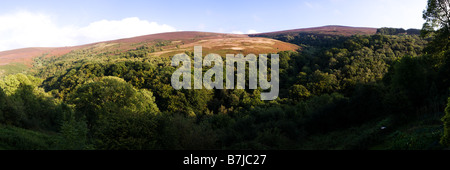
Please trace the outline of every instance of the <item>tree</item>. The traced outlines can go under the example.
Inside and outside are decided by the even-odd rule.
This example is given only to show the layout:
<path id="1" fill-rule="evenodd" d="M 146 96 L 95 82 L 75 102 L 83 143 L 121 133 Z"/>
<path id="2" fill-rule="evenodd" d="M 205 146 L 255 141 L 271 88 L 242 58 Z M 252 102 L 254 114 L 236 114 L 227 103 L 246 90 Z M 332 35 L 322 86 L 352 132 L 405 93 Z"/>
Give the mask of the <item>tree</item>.
<path id="1" fill-rule="evenodd" d="M 98 130 L 94 134 L 94 141 L 95 149 L 116 150 L 144 150 L 155 149 L 156 140 L 156 123 L 153 115 L 138 114 L 127 112 L 117 113 L 119 114 L 110 115 L 99 122 Z"/>
<path id="2" fill-rule="evenodd" d="M 10 75 L 5 77 L 0 80 L 0 88 L 3 90 L 0 94 L 0 111 L 0 119 L 1 123 L 32 129 L 58 130 L 61 116 L 59 116 L 69 110 L 62 107 L 60 101 L 55 101 L 49 94 L 45 93 L 43 89 L 38 87 L 40 84 L 40 79 L 22 74 L 16 74 L 14 75 Z"/>
<path id="3" fill-rule="evenodd" d="M 154 129 L 153 116 L 159 113 L 153 94 L 149 90 L 141 89 L 136 89 L 130 84 L 118 77 L 103 77 L 100 80 L 85 84 L 79 87 L 69 98 L 69 102 L 75 104 L 76 121 L 82 122 L 85 118 L 88 130 L 89 128 L 88 136 L 92 139 L 96 149 L 152 149 L 154 141 L 152 137 L 154 133 Z M 83 129 L 85 124 L 66 121 L 63 125 L 62 133 L 69 137 L 82 138 L 83 132 L 76 129 Z M 69 142 L 69 146 L 84 146 L 77 143 L 73 144 Z"/>
<path id="4" fill-rule="evenodd" d="M 290 94 L 290 98 L 296 100 L 296 101 L 300 101 L 305 99 L 311 96 L 311 95 L 307 88 L 302 85 L 299 85 L 297 84 L 292 86 L 289 92 Z"/>
<path id="5" fill-rule="evenodd" d="M 450 0 L 428 0 L 427 9 L 423 11 L 423 17 L 426 21 L 424 25 L 425 28 L 436 28 L 444 30 L 447 34 L 450 32 Z"/>
<path id="6" fill-rule="evenodd" d="M 90 129 L 95 127 L 101 118 L 106 118 L 115 114 L 125 113 L 142 114 L 155 114 L 159 112 L 159 110 L 156 105 L 152 92 L 144 89 L 140 90 L 135 89 L 134 87 L 118 77 L 103 77 L 98 81 L 85 84 L 78 88 L 70 97 L 69 102 L 74 103 L 77 114 L 77 118 L 86 117 L 88 126 Z"/>
<path id="7" fill-rule="evenodd" d="M 161 149 L 174 149 L 178 150 L 182 149 L 193 150 L 203 150 L 218 149 L 217 142 L 218 142 L 217 133 L 210 125 L 210 124 L 190 116 L 175 113 L 171 114 L 167 113 L 156 115 L 157 142 L 157 146 Z"/>
<path id="8" fill-rule="evenodd" d="M 86 149 L 90 146 L 88 145 L 87 144 L 87 135 L 88 131 L 87 126 L 85 121 L 76 121 L 73 113 L 69 112 L 68 114 L 64 115 L 65 116 L 61 126 L 60 134 L 60 138 L 59 138 L 57 143 L 58 149 L 71 150 L 77 150 Z"/>
<path id="9" fill-rule="evenodd" d="M 4 93 L 2 88 L 0 86 L 0 122 L 4 122 L 4 113 L 2 113 L 6 111 L 3 111 L 7 109 L 5 109 L 7 106 L 7 102 L 6 104 L 7 100 L 6 102 L 7 98 L 5 93 Z"/>
<path id="10" fill-rule="evenodd" d="M 319 95 L 325 93 L 330 93 L 336 90 L 338 90 L 338 81 L 335 75 L 324 72 L 326 73 L 319 71 L 321 70 L 317 70 L 312 74 L 310 75 L 309 80 L 306 87 L 310 90 L 312 94 L 317 95 Z"/>
<path id="11" fill-rule="evenodd" d="M 437 80 L 441 82 L 442 90 L 443 92 L 446 87 L 447 89 L 450 82 L 448 76 L 450 72 L 450 59 L 449 55 L 450 53 L 449 49 L 450 35 L 450 0 L 428 0 L 427 9 L 423 13 L 423 17 L 426 21 L 423 26 L 422 31 L 422 36 L 432 35 L 434 36 L 431 42 L 427 46 L 426 50 L 429 54 L 428 59 L 432 62 L 433 66 L 438 68 L 438 75 Z M 448 98 L 448 103 L 445 109 L 445 115 L 442 119 L 444 126 L 444 134 L 441 139 L 441 144 L 448 146 L 450 146 L 450 98 Z"/>
<path id="12" fill-rule="evenodd" d="M 391 86 L 395 91 L 399 91 L 400 93 L 405 95 L 409 100 L 413 106 L 420 106 L 424 101 L 427 96 L 427 91 L 429 88 L 429 84 L 427 83 L 428 69 L 424 65 L 420 58 L 415 58 L 408 56 L 404 56 L 399 62 L 394 65 L 394 73 L 392 77 L 392 82 Z"/>
<path id="13" fill-rule="evenodd" d="M 42 80 L 39 79 L 32 76 L 28 76 L 21 73 L 13 75 L 11 75 L 7 76 L 2 78 L 0 82 L 0 88 L 3 88 L 3 91 L 7 94 L 5 95 L 10 95 L 14 94 L 19 87 L 24 86 L 32 86 L 37 88 L 35 89 L 40 91 L 38 92 L 43 92 L 43 90 L 42 89 L 38 89 L 37 86 L 39 86 Z"/>
<path id="14" fill-rule="evenodd" d="M 402 28 L 390 28 L 382 27 L 384 28 L 377 29 L 377 34 L 390 35 L 397 35 L 407 33 L 405 32 L 407 31 Z"/>
<path id="15" fill-rule="evenodd" d="M 428 0 L 427 8 L 423 12 L 423 19 L 427 20 L 423 25 L 422 32 L 422 36 L 434 35 L 433 40 L 427 47 L 426 52 L 434 54 L 438 54 L 448 49 L 450 37 L 450 0 Z M 437 59 L 442 60 L 441 57 L 437 57 Z"/>
<path id="16" fill-rule="evenodd" d="M 442 120 L 444 123 L 444 134 L 441 139 L 441 144 L 448 146 L 450 146 L 450 96 L 448 99 L 448 103 L 446 108 L 445 109 L 445 115 L 442 119 Z"/>

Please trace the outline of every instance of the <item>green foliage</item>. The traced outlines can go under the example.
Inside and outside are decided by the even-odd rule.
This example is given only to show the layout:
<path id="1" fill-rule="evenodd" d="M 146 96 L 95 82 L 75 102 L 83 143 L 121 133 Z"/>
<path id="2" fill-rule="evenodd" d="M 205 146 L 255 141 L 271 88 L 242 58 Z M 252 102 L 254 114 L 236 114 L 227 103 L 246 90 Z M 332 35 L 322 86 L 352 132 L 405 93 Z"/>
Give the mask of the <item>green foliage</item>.
<path id="1" fill-rule="evenodd" d="M 11 75 L 4 77 L 0 83 L 1 92 L 0 93 L 0 104 L 4 106 L 0 108 L 1 123 L 30 129 L 34 129 L 57 130 L 59 127 L 59 122 L 61 119 L 61 115 L 70 109 L 63 107 L 63 104 L 49 96 L 43 89 L 38 87 L 40 80 L 31 76 L 26 76 L 22 74 L 18 74 L 16 75 Z"/>
<path id="2" fill-rule="evenodd" d="M 326 133 L 311 136 L 301 144 L 300 148 L 307 150 L 362 150 L 373 149 L 369 147 L 378 143 L 383 142 L 383 136 L 386 135 L 386 130 L 382 130 L 381 127 L 388 126 L 390 125 L 389 120 L 391 119 L 387 118 L 382 120 L 376 120 L 372 121 L 360 126 L 357 126 L 346 129 L 342 129 L 338 130 L 330 131 Z"/>
<path id="3" fill-rule="evenodd" d="M 30 70 L 30 68 L 28 66 L 21 63 L 11 63 L 4 65 L 0 65 L 0 77 L 4 77 L 4 76 L 13 74 L 24 73 L 24 74 Z"/>
<path id="4" fill-rule="evenodd" d="M 339 90 L 339 86 L 338 81 L 335 75 L 327 73 L 324 73 L 318 70 L 317 69 L 309 78 L 309 83 L 308 83 L 305 85 L 310 89 L 313 94 L 318 95 L 326 93 L 331 93 L 331 92 Z"/>
<path id="5" fill-rule="evenodd" d="M 306 133 L 301 125 L 302 125 L 302 114 L 298 112 L 295 108 L 291 107 L 283 108 L 277 107 L 261 108 L 257 107 L 249 111 L 248 115 L 247 115 L 230 124 L 230 128 L 226 132 L 223 141 L 227 149 L 293 149 L 297 147 L 295 143 L 305 137 Z"/>
<path id="6" fill-rule="evenodd" d="M 432 39 L 430 43 L 425 50 L 427 53 L 431 54 L 430 58 L 432 58 L 432 62 L 434 62 L 435 66 L 441 66 L 448 57 L 444 55 L 449 48 L 450 25 L 450 11 L 449 4 L 450 6 L 450 1 L 446 0 L 428 0 L 426 10 L 423 11 L 423 19 L 427 20 L 423 25 L 422 32 L 422 36 Z"/>
<path id="7" fill-rule="evenodd" d="M 450 6 L 450 1 L 446 0 L 428 0 L 426 10 L 423 11 L 423 17 L 426 21 L 424 25 L 425 30 L 430 27 L 432 28 L 436 28 L 440 29 L 448 34 L 450 29 L 450 11 L 449 4 Z"/>
<path id="8" fill-rule="evenodd" d="M 113 150 L 147 150 L 156 148 L 156 123 L 154 120 L 152 115 L 140 114 L 132 113 L 128 112 L 118 111 L 116 114 L 107 116 L 99 121 L 98 127 L 94 133 L 94 144 L 96 149 Z"/>
<path id="9" fill-rule="evenodd" d="M 428 75 L 427 71 L 428 69 L 424 67 L 420 58 L 413 58 L 408 56 L 404 56 L 399 62 L 394 65 L 393 74 L 391 80 L 391 85 L 394 90 L 395 91 L 399 92 L 399 95 L 404 95 L 408 98 L 411 103 L 411 107 L 416 106 L 423 102 L 423 100 L 426 96 L 428 91 L 431 88 L 427 82 L 428 80 L 427 75 Z"/>
<path id="10" fill-rule="evenodd" d="M 185 115 L 177 114 L 171 114 L 165 113 L 157 116 L 156 120 L 157 122 L 157 145 L 159 149 L 178 150 L 194 150 L 217 149 L 221 149 L 216 145 L 218 139 L 217 135 L 212 128 L 210 124 L 204 121 L 197 123 L 195 117 L 189 117 Z"/>
<path id="11" fill-rule="evenodd" d="M 414 35 L 380 35 L 343 37 L 299 34 L 286 37 L 276 37 L 282 40 L 297 43 L 303 48 L 298 52 L 280 52 L 280 99 L 270 102 L 264 102 L 260 100 L 261 89 L 251 90 L 174 90 L 170 84 L 170 78 L 175 68 L 169 66 L 169 60 L 154 58 L 150 59 L 147 52 L 156 48 L 144 46 L 105 58 L 103 54 L 98 54 L 88 51 L 76 51 L 59 58 L 41 60 L 42 69 L 38 70 L 38 75 L 44 79 L 43 86 L 57 98 L 72 104 L 77 115 L 74 121 L 65 120 L 61 137 L 68 139 L 78 138 L 91 144 L 97 149 L 217 149 L 223 148 L 238 149 L 289 149 L 304 148 L 302 145 L 314 140 L 322 134 L 334 131 L 349 132 L 365 126 L 366 123 L 390 114 L 389 108 L 383 105 L 389 101 L 385 95 L 391 89 L 404 89 L 400 86 L 390 84 L 394 82 L 401 83 L 402 74 L 407 74 L 401 66 L 389 67 L 404 55 L 417 56 L 421 54 L 425 41 Z M 362 137 L 356 138 L 343 148 L 366 148 L 375 142 L 373 135 L 379 134 L 369 129 Z M 76 144 L 66 143 L 68 148 L 77 148 L 89 146 L 84 142 Z M 84 119 L 88 130 L 87 141 L 83 137 L 82 132 Z M 156 115 L 152 105 L 142 101 L 148 101 L 157 105 L 162 114 Z M 386 86 L 380 82 L 386 74 L 390 78 Z M 428 73 L 423 73 L 423 78 L 428 79 Z M 413 93 L 405 98 L 417 95 Z M 162 42 L 158 48 L 165 46 Z M 342 141 L 348 141 L 343 136 Z"/>
<path id="12" fill-rule="evenodd" d="M 377 29 L 377 34 L 390 35 L 394 35 L 405 34 L 406 32 L 407 31 L 401 28 L 388 28 L 384 27 L 384 28 Z"/>
<path id="13" fill-rule="evenodd" d="M 392 28 L 382 27 L 384 28 L 377 29 L 377 34 L 388 35 L 399 35 L 403 34 L 412 35 L 419 35 L 421 34 L 421 30 L 417 29 L 410 29 L 406 30 L 402 28 Z"/>
<path id="14" fill-rule="evenodd" d="M 78 118 L 86 117 L 88 127 L 94 130 L 101 119 L 106 119 L 110 116 L 114 116 L 118 114 L 126 113 L 141 114 L 157 114 L 159 110 L 155 103 L 155 100 L 151 92 L 147 90 L 138 90 L 126 82 L 122 79 L 115 77 L 102 77 L 100 80 L 82 85 L 70 96 L 69 102 L 76 105 L 75 110 Z"/>
<path id="15" fill-rule="evenodd" d="M 407 31 L 406 29 L 406 33 L 409 35 L 421 35 L 421 30 L 419 29 L 408 29 Z"/>
<path id="16" fill-rule="evenodd" d="M 282 86 L 280 93 L 280 97 L 288 97 L 289 92 L 283 89 L 290 89 L 294 85 L 303 85 L 313 95 L 320 95 L 325 93 L 340 92 L 348 96 L 358 84 L 373 83 L 381 80 L 388 71 L 390 65 L 400 58 L 406 55 L 413 56 L 421 55 L 426 42 L 417 35 L 400 35 L 396 36 L 379 34 L 368 36 L 360 36 L 358 35 L 349 37 L 339 36 L 309 35 L 305 35 L 305 33 L 300 33 L 297 35 L 285 35 L 290 37 L 289 42 L 298 44 L 304 48 L 298 53 L 287 53 L 281 52 L 280 55 L 289 65 L 280 66 L 280 86 Z M 283 35 L 277 35 L 271 38 L 284 40 Z"/>
<path id="17" fill-rule="evenodd" d="M 104 77 L 96 81 L 81 85 L 70 97 L 69 101 L 75 105 L 75 109 L 77 120 L 82 122 L 76 122 L 70 119 L 65 123 L 67 130 L 61 133 L 70 133 L 63 137 L 81 138 L 81 141 L 85 141 L 84 137 L 87 129 L 90 129 L 90 135 L 94 141 L 94 145 L 96 149 L 150 149 L 154 148 L 152 136 L 154 133 L 154 124 L 152 116 L 159 113 L 159 110 L 155 103 L 155 99 L 150 91 L 143 89 L 138 90 L 126 82 L 122 79 L 115 77 Z M 70 146 L 83 147 L 85 142 L 70 144 Z M 82 120 L 86 117 L 86 128 Z"/>
<path id="18" fill-rule="evenodd" d="M 33 131 L 15 127 L 9 126 L 0 125 L 0 150 L 47 150 L 52 149 L 55 142 L 53 139 L 53 136 L 40 132 Z"/>
<path id="19" fill-rule="evenodd" d="M 311 95 L 307 88 L 302 85 L 294 85 L 291 87 L 290 94 L 290 98 L 294 100 L 299 101 L 309 98 Z"/>
<path id="20" fill-rule="evenodd" d="M 16 92 L 18 88 L 25 86 L 31 86 L 36 87 L 40 84 L 42 80 L 39 79 L 32 76 L 28 76 L 20 73 L 19 74 L 11 75 L 6 76 L 1 79 L 3 81 L 0 81 L 0 88 L 2 88 L 8 96 Z M 43 92 L 42 90 L 38 92 Z M 39 90 L 41 89 L 37 89 L 35 90 Z"/>
<path id="21" fill-rule="evenodd" d="M 415 128 L 405 132 L 401 131 L 397 131 L 390 135 L 393 137 L 389 140 L 393 143 L 389 144 L 391 146 L 386 149 L 397 150 L 434 150 L 443 149 L 441 145 L 440 146 L 438 142 L 441 136 L 442 132 L 442 128 L 438 126 L 429 126 L 427 127 L 421 127 Z"/>
<path id="22" fill-rule="evenodd" d="M 446 108 L 445 109 L 445 115 L 442 119 L 442 120 L 444 124 L 444 133 L 440 141 L 441 143 L 442 144 L 446 146 L 450 146 L 450 98 L 448 98 L 448 103 Z"/>
<path id="23" fill-rule="evenodd" d="M 2 88 L 0 88 L 0 122 L 5 122 L 5 115 L 7 111 L 6 109 L 8 106 L 7 99 L 8 101 L 7 97 Z"/>
<path id="24" fill-rule="evenodd" d="M 77 121 L 74 114 L 72 113 L 68 113 L 70 114 L 64 115 L 65 117 L 62 123 L 60 133 L 57 144 L 56 144 L 58 149 L 65 150 L 77 150 L 88 149 L 92 146 L 89 146 L 87 136 L 88 130 L 86 122 L 82 120 L 81 121 Z"/>
<path id="25" fill-rule="evenodd" d="M 280 97 L 273 101 L 260 101 L 261 89 L 238 89 L 234 90 L 218 89 L 176 90 L 172 88 L 170 78 L 176 68 L 170 66 L 170 58 L 149 56 L 154 52 L 171 45 L 171 41 L 157 40 L 151 45 L 144 43 L 132 44 L 137 48 L 122 52 L 118 46 L 109 50 L 79 49 L 59 57 L 43 56 L 35 58 L 35 76 L 20 74 L 3 77 L 0 84 L 0 132 L 7 134 L 0 137 L 0 148 L 75 149 L 136 150 L 161 149 L 370 149 L 385 144 L 384 149 L 436 149 L 430 145 L 440 136 L 441 129 L 434 119 L 431 123 L 412 130 L 397 130 L 401 128 L 410 129 L 412 122 L 425 123 L 421 116 L 442 112 L 450 81 L 450 61 L 447 48 L 448 40 L 444 24 L 437 24 L 436 1 L 430 0 L 424 16 L 427 20 L 422 32 L 429 32 L 428 37 L 419 37 L 416 30 L 382 28 L 374 35 L 337 36 L 305 33 L 272 34 L 267 37 L 296 44 L 302 48 L 297 51 L 283 51 L 278 53 L 280 57 Z M 448 145 L 448 107 L 444 119 L 444 135 L 441 142 Z M 46 135 L 44 131 L 56 135 Z M 16 129 L 17 127 L 35 130 Z M 187 52 L 192 58 L 193 52 Z"/>

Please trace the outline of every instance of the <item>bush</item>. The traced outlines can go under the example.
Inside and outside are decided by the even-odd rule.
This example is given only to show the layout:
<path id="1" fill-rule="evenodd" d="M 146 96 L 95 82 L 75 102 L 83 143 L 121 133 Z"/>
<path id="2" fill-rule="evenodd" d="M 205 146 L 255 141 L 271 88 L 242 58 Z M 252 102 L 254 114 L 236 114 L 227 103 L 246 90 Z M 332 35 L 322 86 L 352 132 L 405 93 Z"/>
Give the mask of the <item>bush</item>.
<path id="1" fill-rule="evenodd" d="M 159 115 L 158 114 L 156 121 L 157 121 L 158 145 L 159 149 L 180 150 L 195 150 L 216 149 L 220 149 L 217 145 L 218 139 L 217 135 L 214 130 L 212 130 L 211 124 L 205 121 L 196 122 L 195 117 L 189 117 L 185 115 L 179 114 L 174 114 L 164 113 Z"/>
<path id="2" fill-rule="evenodd" d="M 79 87 L 69 98 L 69 102 L 75 104 L 76 115 L 77 119 L 85 117 L 87 121 L 88 128 L 91 130 L 91 135 L 94 131 L 101 119 L 106 119 L 110 116 L 114 116 L 117 114 L 129 113 L 138 114 L 155 114 L 160 112 L 155 103 L 155 99 L 150 91 L 146 90 L 138 90 L 126 82 L 122 79 L 115 77 L 104 77 L 97 81 L 85 84 Z"/>
<path id="3" fill-rule="evenodd" d="M 51 149 L 56 141 L 54 140 L 53 136 L 49 135 L 43 133 L 19 128 L 10 126 L 6 126 L 0 125 L 0 149 L 11 150 L 47 150 Z"/>
<path id="4" fill-rule="evenodd" d="M 77 150 L 88 149 L 92 147 L 88 144 L 87 134 L 88 132 L 87 126 L 85 121 L 76 121 L 73 113 L 66 114 L 64 120 L 61 126 L 60 135 L 58 139 L 57 146 L 58 149 L 69 150 Z"/>
<path id="5" fill-rule="evenodd" d="M 450 98 L 448 98 L 448 103 L 446 108 L 445 109 L 445 115 L 442 119 L 443 123 L 444 123 L 444 133 L 441 139 L 440 143 L 446 146 L 450 146 Z"/>
<path id="6" fill-rule="evenodd" d="M 31 129 L 40 129 L 57 131 L 60 125 L 61 115 L 66 112 L 69 111 L 67 107 L 62 107 L 61 102 L 54 99 L 41 88 L 39 88 L 40 80 L 31 76 L 26 76 L 22 74 L 5 76 L 0 82 L 0 107 L 0 123 Z"/>

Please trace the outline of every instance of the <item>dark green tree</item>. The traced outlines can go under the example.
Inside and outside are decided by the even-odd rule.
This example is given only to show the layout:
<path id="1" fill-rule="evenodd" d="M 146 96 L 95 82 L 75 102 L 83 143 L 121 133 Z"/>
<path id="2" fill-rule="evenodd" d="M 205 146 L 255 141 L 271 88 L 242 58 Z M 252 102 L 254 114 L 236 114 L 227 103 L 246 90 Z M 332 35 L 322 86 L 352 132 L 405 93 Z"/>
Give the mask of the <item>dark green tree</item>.
<path id="1" fill-rule="evenodd" d="M 450 146 L 450 98 L 448 98 L 448 103 L 446 108 L 445 109 L 445 115 L 442 119 L 442 120 L 444 124 L 444 134 L 441 139 L 440 143 L 446 146 Z"/>
<path id="2" fill-rule="evenodd" d="M 7 110 L 5 109 L 7 106 L 7 100 L 6 102 L 7 98 L 5 93 L 4 93 L 2 88 L 0 86 L 0 122 L 2 122 L 3 124 L 4 120 L 4 112 Z"/>
<path id="3" fill-rule="evenodd" d="M 29 129 L 36 129 L 57 130 L 59 126 L 61 115 L 66 112 L 68 108 L 61 107 L 61 103 L 53 99 L 49 94 L 45 93 L 43 89 L 38 87 L 40 83 L 40 79 L 22 74 L 17 74 L 15 75 L 10 75 L 5 77 L 0 80 L 0 87 L 2 91 L 0 95 L 0 105 L 4 105 L 0 109 L 0 113 L 3 112 L 0 119 L 3 123 Z"/>
<path id="4" fill-rule="evenodd" d="M 156 105 L 152 92 L 143 89 L 139 91 L 122 79 L 115 77 L 103 77 L 98 81 L 85 84 L 78 88 L 75 93 L 72 94 L 69 101 L 75 105 L 77 116 L 77 118 L 86 117 L 88 127 L 92 130 L 102 118 L 105 118 L 111 115 L 127 112 L 137 114 L 155 114 L 159 112 L 159 110 Z"/>
<path id="5" fill-rule="evenodd" d="M 70 150 L 78 150 L 87 149 L 89 148 L 87 136 L 88 131 L 87 126 L 85 121 L 81 120 L 82 121 L 77 121 L 72 111 L 63 116 L 65 117 L 64 118 L 63 123 L 62 122 L 60 133 L 60 137 L 58 140 L 57 145 L 57 149 Z"/>
<path id="6" fill-rule="evenodd" d="M 450 37 L 450 0 L 428 0 L 427 7 L 423 12 L 423 19 L 427 20 L 423 25 L 422 32 L 422 36 L 428 36 L 432 35 L 433 39 L 427 47 L 426 50 L 428 53 L 435 54 L 432 56 L 437 63 L 438 67 L 442 61 L 444 57 L 442 52 L 448 50 Z"/>
<path id="7" fill-rule="evenodd" d="M 427 70 L 422 63 L 421 58 L 416 58 L 405 56 L 399 62 L 394 65 L 394 74 L 392 77 L 392 83 L 391 85 L 394 90 L 400 92 L 401 95 L 406 95 L 406 96 L 413 106 L 420 106 L 423 102 L 426 97 L 427 93 L 429 89 L 429 83 L 427 83 Z M 403 102 L 408 102 L 407 100 Z"/>
<path id="8" fill-rule="evenodd" d="M 426 21 L 424 25 L 424 27 L 428 29 L 431 28 L 436 28 L 441 29 L 446 33 L 448 34 L 450 30 L 450 0 L 428 0 L 427 6 L 426 10 L 423 11 L 423 17 Z"/>
<path id="9" fill-rule="evenodd" d="M 311 96 L 311 94 L 307 88 L 302 85 L 297 85 L 297 84 L 292 86 L 289 92 L 290 96 L 290 98 L 294 100 L 299 101 L 303 100 Z"/>

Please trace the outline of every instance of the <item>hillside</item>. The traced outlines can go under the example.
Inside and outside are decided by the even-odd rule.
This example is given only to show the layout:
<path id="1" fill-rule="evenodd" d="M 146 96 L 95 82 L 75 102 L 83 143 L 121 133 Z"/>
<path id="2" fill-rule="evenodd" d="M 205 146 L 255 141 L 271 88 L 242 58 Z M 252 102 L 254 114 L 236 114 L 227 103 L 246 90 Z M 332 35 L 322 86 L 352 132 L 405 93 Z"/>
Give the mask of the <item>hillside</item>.
<path id="1" fill-rule="evenodd" d="M 267 38 L 272 38 L 279 35 L 292 35 L 300 33 L 327 35 L 340 35 L 344 36 L 357 35 L 371 35 L 377 33 L 377 28 L 339 26 L 324 26 L 322 27 L 304 28 L 264 33 L 244 35 L 238 34 L 229 34 L 205 32 L 187 31 L 154 34 L 101 42 L 92 43 L 83 45 L 67 47 L 31 47 L 0 52 L 0 66 L 12 63 L 20 63 L 30 67 L 32 66 L 33 58 L 43 55 L 50 56 L 61 56 L 74 50 L 83 49 L 93 49 L 104 52 L 117 50 L 126 51 L 141 46 L 163 45 L 162 49 L 155 50 L 154 56 L 167 56 L 186 51 L 191 51 L 194 45 L 202 45 L 205 52 L 214 52 L 222 55 L 229 52 L 256 53 L 271 53 L 281 51 L 298 49 L 298 46 L 291 44 Z"/>
<path id="2" fill-rule="evenodd" d="M 174 32 L 154 34 L 101 42 L 92 43 L 83 45 L 66 47 L 33 47 L 4 51 L 0 51 L 0 67 L 12 63 L 19 63 L 31 67 L 33 62 L 33 58 L 44 55 L 48 57 L 53 56 L 61 56 L 74 50 L 85 49 L 93 49 L 100 52 L 114 51 L 118 50 L 122 52 L 144 46 L 158 46 L 151 55 L 156 56 L 162 56 L 167 57 L 179 53 L 192 50 L 194 45 L 202 45 L 204 52 L 209 53 L 213 52 L 222 55 L 229 53 L 272 53 L 280 51 L 295 50 L 300 47 L 292 44 L 271 39 L 267 39 L 282 35 L 294 35 L 300 33 L 319 35 L 340 35 L 344 36 L 357 35 L 371 35 L 377 33 L 377 28 L 339 26 L 324 26 L 322 27 L 304 28 L 264 33 L 244 35 L 238 34 L 229 34 L 205 32 L 187 31 Z"/>
<path id="3" fill-rule="evenodd" d="M 430 64 L 424 49 L 429 41 L 418 36 L 395 32 L 387 34 L 370 34 L 358 36 L 346 36 L 365 32 L 358 29 L 336 27 L 336 35 L 316 34 L 330 32 L 331 27 L 311 29 L 317 33 L 305 32 L 296 35 L 280 34 L 269 36 L 279 40 L 244 35 L 192 32 L 180 32 L 157 34 L 96 43 L 73 47 L 20 49 L 22 53 L 4 52 L 5 56 L 32 54 L 42 54 L 29 58 L 34 71 L 26 74 L 13 74 L 0 78 L 0 126 L 0 133 L 11 134 L 0 139 L 0 149 L 29 148 L 31 143 L 36 148 L 113 150 L 117 149 L 138 150 L 155 149 L 186 150 L 225 149 L 321 149 L 442 149 L 439 140 L 443 132 L 442 119 L 449 85 L 447 65 L 443 65 L 439 72 L 433 72 L 434 65 Z M 279 54 L 279 97 L 272 101 L 261 101 L 262 89 L 185 89 L 177 90 L 172 87 L 171 78 L 177 68 L 171 66 L 171 55 L 184 52 L 192 58 L 194 45 L 203 45 L 203 53 L 270 53 L 275 52 Z"/>
<path id="4" fill-rule="evenodd" d="M 150 55 L 153 56 L 168 56 L 187 51 L 192 51 L 194 45 L 202 45 L 205 52 L 213 52 L 221 54 L 230 53 L 271 53 L 288 50 L 297 50 L 299 46 L 267 38 L 254 38 L 246 35 L 234 34 L 229 34 L 202 32 L 184 31 L 186 32 L 175 32 L 155 34 L 141 36 L 115 40 L 100 42 L 77 46 L 68 47 L 28 48 L 18 49 L 0 52 L 0 65 L 7 65 L 11 63 L 21 63 L 30 67 L 32 66 L 33 58 L 44 55 L 48 57 L 54 56 L 58 57 L 66 54 L 72 51 L 77 50 L 90 49 L 96 52 L 125 51 L 145 46 L 154 48 Z"/>
<path id="5" fill-rule="evenodd" d="M 312 36 L 292 36 L 289 41 L 295 45 L 272 39 L 242 35 L 191 32 L 183 34 L 179 32 L 144 36 L 92 44 L 55 57 L 47 55 L 34 58 L 33 69 L 37 70 L 26 75 L 18 74 L 4 77 L 0 83 L 0 112 L 6 113 L 2 123 L 22 129 L 4 128 L 5 133 L 14 133 L 30 130 L 58 133 L 56 144 L 38 146 L 62 149 L 276 149 L 362 149 L 442 148 L 434 145 L 439 139 L 439 135 L 423 136 L 429 133 L 438 134 L 443 130 L 439 119 L 442 115 L 439 109 L 427 111 L 427 101 L 435 100 L 431 94 L 444 94 L 445 86 L 433 88 L 431 84 L 417 83 L 416 79 L 423 79 L 423 68 L 413 63 L 423 63 L 419 59 L 427 42 L 416 35 Z M 279 71 L 280 87 L 278 99 L 271 101 L 261 101 L 261 90 L 222 90 L 218 89 L 176 90 L 171 86 L 171 76 L 176 69 L 170 66 L 170 53 L 185 52 L 193 58 L 192 49 L 193 45 L 202 45 L 205 52 L 248 52 L 252 50 L 279 51 L 280 60 Z M 50 142 L 44 134 L 28 134 L 40 143 Z M 6 137 L 0 144 L 0 148 L 14 148 Z M 431 117 L 415 118 L 415 115 L 436 115 Z M 419 140 L 424 142 L 410 145 L 411 141 Z M 285 51 L 283 46 L 292 47 L 290 51 Z M 384 131 L 379 127 L 388 127 Z M 71 143 L 75 138 L 78 143 Z M 418 71 L 411 73 L 405 70 Z"/>
<path id="6" fill-rule="evenodd" d="M 332 26 L 313 27 L 311 28 L 305 28 L 288 30 L 272 32 L 255 34 L 251 34 L 248 36 L 255 37 L 270 37 L 278 35 L 293 34 L 304 33 L 320 35 L 339 35 L 343 36 L 360 35 L 372 35 L 376 33 L 377 32 L 377 28 L 362 27 L 358 27 L 340 26 L 330 25 Z"/>

